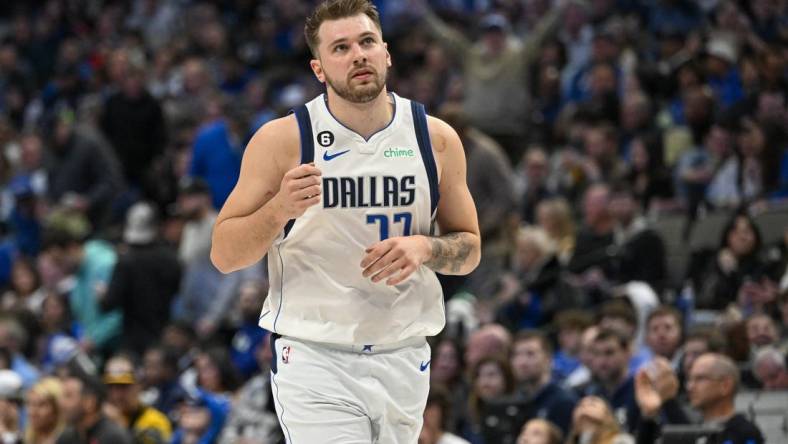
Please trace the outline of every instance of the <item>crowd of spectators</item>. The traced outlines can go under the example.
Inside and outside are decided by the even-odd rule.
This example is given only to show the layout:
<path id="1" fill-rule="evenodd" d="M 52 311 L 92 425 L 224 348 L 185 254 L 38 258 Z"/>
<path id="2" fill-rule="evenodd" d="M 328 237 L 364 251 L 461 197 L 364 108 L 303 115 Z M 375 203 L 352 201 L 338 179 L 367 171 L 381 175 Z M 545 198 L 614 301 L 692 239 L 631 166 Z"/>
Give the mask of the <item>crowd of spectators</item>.
<path id="1" fill-rule="evenodd" d="M 418 101 L 457 130 L 466 151 L 469 187 L 478 209 L 483 245 L 481 266 L 467 278 L 441 277 L 447 304 L 447 329 L 432 341 L 431 389 L 420 443 L 648 443 L 669 435 L 671 424 L 704 424 L 735 444 L 763 441 L 751 417 L 735 413 L 734 399 L 741 390 L 788 389 L 788 231 L 776 242 L 765 240 L 754 218 L 783 204 L 788 194 L 788 1 L 779 0 L 376 0 L 393 63 L 387 82 L 391 91 Z M 209 261 L 211 230 L 218 211 L 237 180 L 244 146 L 259 127 L 322 92 L 310 70 L 302 25 L 315 0 L 34 0 L 0 3 L 0 442 L 41 444 L 91 442 L 270 444 L 283 440 L 271 399 L 269 334 L 256 325 L 267 287 L 265 263 L 223 276 Z M 695 251 L 681 276 L 670 276 L 660 222 L 664 215 L 684 215 L 690 227 L 703 225 L 706 214 L 731 214 L 716 248 Z"/>

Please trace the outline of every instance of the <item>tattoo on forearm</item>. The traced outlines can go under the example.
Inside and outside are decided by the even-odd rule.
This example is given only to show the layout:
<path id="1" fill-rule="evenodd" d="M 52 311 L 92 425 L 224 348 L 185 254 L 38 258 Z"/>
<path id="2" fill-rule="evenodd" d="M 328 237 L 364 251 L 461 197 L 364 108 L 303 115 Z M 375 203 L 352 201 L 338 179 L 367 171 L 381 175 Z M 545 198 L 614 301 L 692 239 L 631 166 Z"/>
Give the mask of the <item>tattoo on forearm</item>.
<path id="1" fill-rule="evenodd" d="M 429 238 L 432 249 L 432 254 L 430 259 L 425 262 L 425 265 L 436 271 L 441 271 L 458 272 L 469 257 L 472 250 L 472 245 L 471 241 L 466 233 L 449 233 L 442 236 Z"/>

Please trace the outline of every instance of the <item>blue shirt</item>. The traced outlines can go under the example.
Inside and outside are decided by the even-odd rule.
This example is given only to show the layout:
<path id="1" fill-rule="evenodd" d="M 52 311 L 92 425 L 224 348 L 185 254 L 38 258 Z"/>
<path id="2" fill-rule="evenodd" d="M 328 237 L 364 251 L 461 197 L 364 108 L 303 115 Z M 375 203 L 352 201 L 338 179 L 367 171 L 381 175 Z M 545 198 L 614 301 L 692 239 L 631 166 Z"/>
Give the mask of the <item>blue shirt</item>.
<path id="1" fill-rule="evenodd" d="M 566 436 L 570 428 L 572 419 L 572 414 L 577 401 L 576 396 L 564 389 L 554 382 L 550 382 L 544 387 L 531 399 L 530 404 L 534 418 L 539 418 L 548 420 L 558 426 Z"/>
<path id="2" fill-rule="evenodd" d="M 242 150 L 231 143 L 231 137 L 227 123 L 223 120 L 219 120 L 204 125 L 198 132 L 195 139 L 189 175 L 202 178 L 207 182 L 211 192 L 213 206 L 217 209 L 221 208 L 227 198 L 237 182 L 240 172 Z"/>
<path id="3" fill-rule="evenodd" d="M 248 323 L 241 326 L 232 339 L 230 353 L 232 361 L 235 366 L 245 379 L 247 379 L 259 371 L 259 366 L 255 356 L 256 350 L 266 339 L 268 332 L 260 327 L 255 323 Z"/>
<path id="4" fill-rule="evenodd" d="M 631 433 L 635 431 L 640 421 L 640 410 L 635 397 L 634 378 L 631 374 L 620 386 L 611 393 L 608 393 L 599 383 L 594 383 L 587 387 L 583 394 L 585 396 L 597 396 L 607 401 L 610 405 L 614 415 L 624 429 Z"/>

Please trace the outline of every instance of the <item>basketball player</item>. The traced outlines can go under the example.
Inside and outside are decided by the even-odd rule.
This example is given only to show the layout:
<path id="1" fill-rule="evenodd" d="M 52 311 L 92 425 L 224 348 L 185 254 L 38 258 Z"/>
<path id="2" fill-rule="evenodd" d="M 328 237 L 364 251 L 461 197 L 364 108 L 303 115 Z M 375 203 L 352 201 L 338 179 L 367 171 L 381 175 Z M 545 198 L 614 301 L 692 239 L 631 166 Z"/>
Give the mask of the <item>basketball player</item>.
<path id="1" fill-rule="evenodd" d="M 467 274 L 477 266 L 481 252 L 476 211 L 467 187 L 464 152 L 457 134 L 444 122 L 425 115 L 423 106 L 386 91 L 385 82 L 391 59 L 383 40 L 377 9 L 366 0 L 332 0 L 320 4 L 306 21 L 305 36 L 315 58 L 309 63 L 316 77 L 326 85 L 326 93 L 295 110 L 294 114 L 268 123 L 257 131 L 245 151 L 239 181 L 220 212 L 213 233 L 212 260 L 220 271 L 229 272 L 254 264 L 268 253 L 270 289 L 258 324 L 273 333 L 272 388 L 279 420 L 288 443 L 417 443 L 428 392 L 430 351 L 424 337 L 438 334 L 445 324 L 441 290 L 434 273 Z M 433 221 L 437 221 L 440 235 L 433 233 Z"/>

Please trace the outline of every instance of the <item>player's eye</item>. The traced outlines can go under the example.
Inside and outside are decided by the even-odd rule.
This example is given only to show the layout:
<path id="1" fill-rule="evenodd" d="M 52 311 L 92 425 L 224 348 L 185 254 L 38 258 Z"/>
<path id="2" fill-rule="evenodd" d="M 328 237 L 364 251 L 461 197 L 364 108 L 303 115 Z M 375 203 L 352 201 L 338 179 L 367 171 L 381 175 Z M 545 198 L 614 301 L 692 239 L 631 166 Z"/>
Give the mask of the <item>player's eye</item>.
<path id="1" fill-rule="evenodd" d="M 363 45 L 364 44 L 367 45 L 371 44 L 375 42 L 374 38 L 370 37 L 367 37 L 362 40 Z"/>
<path id="2" fill-rule="evenodd" d="M 334 47 L 334 52 L 342 52 L 348 49 L 346 44 L 339 44 Z"/>

